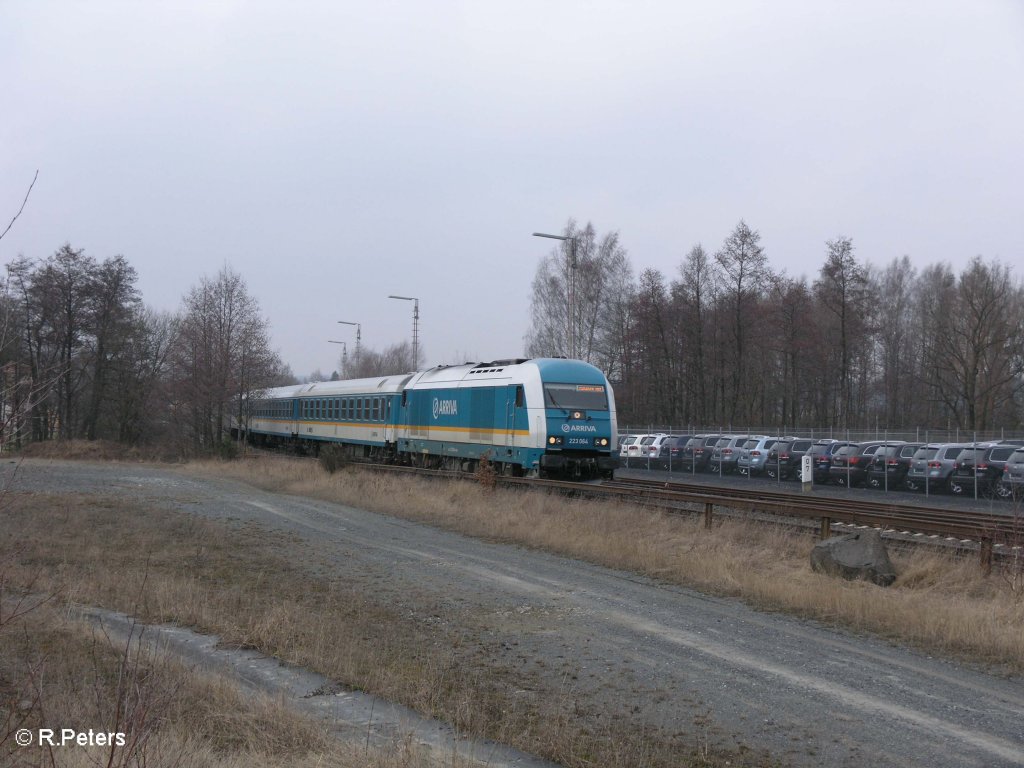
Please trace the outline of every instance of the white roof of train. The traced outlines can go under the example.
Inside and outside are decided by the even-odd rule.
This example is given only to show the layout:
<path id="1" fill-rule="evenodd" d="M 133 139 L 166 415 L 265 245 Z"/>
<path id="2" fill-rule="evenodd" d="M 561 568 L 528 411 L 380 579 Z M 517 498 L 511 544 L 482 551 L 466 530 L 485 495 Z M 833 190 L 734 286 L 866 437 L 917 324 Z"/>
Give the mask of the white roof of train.
<path id="1" fill-rule="evenodd" d="M 499 378 L 508 379 L 513 368 L 530 361 L 525 359 L 515 359 L 450 366 L 439 366 L 425 371 L 382 377 L 309 383 L 268 389 L 261 394 L 260 399 L 275 399 L 301 397 L 325 397 L 375 393 L 396 393 L 407 387 L 412 388 L 444 382 L 474 381 Z"/>

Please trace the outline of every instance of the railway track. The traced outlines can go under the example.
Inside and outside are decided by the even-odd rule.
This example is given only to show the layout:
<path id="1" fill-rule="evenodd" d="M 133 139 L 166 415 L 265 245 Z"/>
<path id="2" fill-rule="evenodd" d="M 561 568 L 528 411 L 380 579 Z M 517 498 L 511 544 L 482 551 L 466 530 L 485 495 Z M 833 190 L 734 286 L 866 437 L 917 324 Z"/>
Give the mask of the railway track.
<path id="1" fill-rule="evenodd" d="M 760 514 L 796 519 L 818 525 L 821 537 L 828 538 L 834 523 L 877 528 L 890 535 L 902 535 L 910 541 L 942 539 L 962 549 L 978 549 L 983 569 L 990 570 L 994 554 L 1009 556 L 1021 553 L 1024 542 L 1024 514 L 998 514 L 878 501 L 806 495 L 800 493 L 634 478 L 588 483 L 495 476 L 495 484 L 504 487 L 543 489 L 571 496 L 601 499 L 618 499 L 685 513 L 703 512 L 706 525 L 711 526 L 715 513 L 728 510 L 735 513 Z M 440 478 L 465 479 L 474 477 L 464 472 L 359 463 L 372 471 Z"/>
<path id="2" fill-rule="evenodd" d="M 615 498 L 634 503 L 643 503 L 671 510 L 692 512 L 695 505 L 703 512 L 706 525 L 711 526 L 715 511 L 730 510 L 742 513 L 759 513 L 780 517 L 794 518 L 819 524 L 821 538 L 828 538 L 834 523 L 877 528 L 888 534 L 903 535 L 910 541 L 943 539 L 961 548 L 979 550 L 983 569 L 990 570 L 994 554 L 1007 555 L 1019 553 L 1024 542 L 1024 517 L 856 499 L 806 496 L 801 494 L 643 479 L 623 479 L 590 483 L 504 477 L 495 477 L 496 484 L 506 487 L 541 488 L 577 497 L 608 499 Z M 387 466 L 373 466 L 374 470 L 439 477 L 468 477 L 465 473 Z"/>

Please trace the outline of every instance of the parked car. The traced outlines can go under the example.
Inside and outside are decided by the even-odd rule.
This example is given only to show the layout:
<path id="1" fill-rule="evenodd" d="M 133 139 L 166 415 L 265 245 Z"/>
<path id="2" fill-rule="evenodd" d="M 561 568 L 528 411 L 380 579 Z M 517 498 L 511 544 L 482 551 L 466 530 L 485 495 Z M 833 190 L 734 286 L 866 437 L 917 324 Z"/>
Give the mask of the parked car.
<path id="1" fill-rule="evenodd" d="M 660 446 L 661 439 L 669 436 L 664 433 L 651 434 L 641 435 L 632 445 L 628 446 L 628 459 L 638 459 L 646 461 L 652 457 L 652 449 L 656 457 L 657 450 Z M 642 465 L 638 462 L 633 462 L 637 467 Z M 657 446 L 654 445 L 657 440 Z"/>
<path id="2" fill-rule="evenodd" d="M 664 438 L 660 444 L 659 451 L 657 458 L 657 463 L 660 468 L 675 471 L 682 469 L 683 455 L 683 451 L 685 446 L 693 436 L 691 435 L 683 435 L 679 436 L 673 435 Z"/>
<path id="3" fill-rule="evenodd" d="M 833 456 L 839 449 L 854 443 L 828 439 L 821 439 L 814 443 L 809 450 L 812 460 L 813 483 L 828 483 L 830 478 L 829 472 Z"/>
<path id="4" fill-rule="evenodd" d="M 763 472 L 771 448 L 780 441 L 778 437 L 752 437 L 742 445 L 737 463 L 737 468 L 740 474 L 753 476 Z"/>
<path id="5" fill-rule="evenodd" d="M 678 435 L 660 434 L 655 436 L 653 440 L 646 446 L 646 457 L 654 461 L 659 460 L 663 455 L 663 451 L 667 442 L 677 439 Z"/>
<path id="6" fill-rule="evenodd" d="M 832 482 L 850 487 L 858 486 L 866 481 L 869 466 L 874 456 L 879 449 L 892 444 L 885 441 L 865 441 L 842 447 L 834 453 L 829 471 L 829 477 Z"/>
<path id="7" fill-rule="evenodd" d="M 729 474 L 735 471 L 742 447 L 747 441 L 755 437 L 750 435 L 724 435 L 715 444 L 708 468 L 711 473 Z"/>
<path id="8" fill-rule="evenodd" d="M 876 451 L 867 473 L 867 483 L 871 488 L 893 490 L 902 486 L 910 468 L 911 462 L 918 449 L 922 447 L 924 443 L 904 443 L 902 444 L 890 444 Z"/>
<path id="9" fill-rule="evenodd" d="M 966 451 L 958 457 L 957 464 L 949 480 L 949 491 L 955 495 L 978 496 L 1009 496 L 1009 489 L 1002 485 L 1004 466 L 1018 446 L 1005 444 L 998 444 L 978 448 L 970 452 Z"/>
<path id="10" fill-rule="evenodd" d="M 814 443 L 814 439 L 796 438 L 783 438 L 773 445 L 767 456 L 764 470 L 766 475 L 773 479 L 779 478 L 784 479 L 791 477 L 799 478 L 803 456 L 808 452 Z"/>
<path id="11" fill-rule="evenodd" d="M 907 489 L 913 491 L 925 491 L 929 493 L 945 492 L 958 458 L 965 450 L 974 450 L 978 444 L 952 443 L 939 444 L 932 443 L 922 447 L 915 453 L 904 484 Z"/>
<path id="12" fill-rule="evenodd" d="M 628 454 L 627 451 L 627 446 L 635 442 L 639 435 L 635 434 L 626 434 L 619 437 L 618 445 L 619 447 L 619 454 L 621 458 L 626 458 Z"/>
<path id="13" fill-rule="evenodd" d="M 682 469 L 689 471 L 704 471 L 707 467 L 715 444 L 722 435 L 716 434 L 700 434 L 690 439 L 684 447 L 682 458 Z"/>
<path id="14" fill-rule="evenodd" d="M 632 441 L 627 441 L 624 445 L 624 453 L 620 449 L 620 457 L 628 460 L 640 458 L 643 454 L 644 441 L 646 440 L 648 444 L 656 436 L 652 434 L 637 434 Z"/>
<path id="15" fill-rule="evenodd" d="M 1006 496 L 1015 500 L 1024 499 L 1024 447 L 1017 447 L 1007 460 L 1004 467 L 1002 483 L 1003 489 Z"/>

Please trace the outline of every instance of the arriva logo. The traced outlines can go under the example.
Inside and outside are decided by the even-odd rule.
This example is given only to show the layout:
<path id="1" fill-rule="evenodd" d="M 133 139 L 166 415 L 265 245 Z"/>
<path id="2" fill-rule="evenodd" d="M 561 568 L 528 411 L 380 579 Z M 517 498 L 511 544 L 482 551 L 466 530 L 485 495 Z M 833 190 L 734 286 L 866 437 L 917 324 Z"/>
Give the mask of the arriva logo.
<path id="1" fill-rule="evenodd" d="M 566 423 L 562 425 L 562 432 L 585 432 L 596 433 L 597 430 L 595 426 L 591 425 L 583 425 L 577 424 L 571 425 Z"/>
<path id="2" fill-rule="evenodd" d="M 457 400 L 440 400 L 434 397 L 432 405 L 432 413 L 435 420 L 439 415 L 454 416 L 458 415 Z"/>

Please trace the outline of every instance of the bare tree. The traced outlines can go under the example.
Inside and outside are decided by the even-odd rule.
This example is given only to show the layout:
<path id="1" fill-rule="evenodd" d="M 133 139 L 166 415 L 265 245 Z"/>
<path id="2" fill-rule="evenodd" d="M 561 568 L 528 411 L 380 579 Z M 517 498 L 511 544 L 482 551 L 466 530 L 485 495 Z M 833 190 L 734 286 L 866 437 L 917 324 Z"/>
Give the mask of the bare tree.
<path id="1" fill-rule="evenodd" d="M 1008 267 L 997 262 L 988 266 L 977 256 L 960 275 L 956 288 L 951 295 L 953 310 L 942 325 L 945 336 L 933 351 L 932 361 L 938 395 L 951 410 L 958 426 L 969 429 L 985 429 L 992 426 L 993 417 L 1005 409 L 1022 390 L 1022 369 L 1019 346 L 1024 329 L 1024 288 L 1014 284 Z"/>
<path id="2" fill-rule="evenodd" d="M 724 415 L 731 423 L 740 415 L 740 403 L 746 381 L 749 364 L 745 353 L 748 348 L 756 305 L 769 284 L 771 274 L 765 253 L 760 244 L 760 235 L 741 220 L 715 255 L 715 260 L 722 272 L 722 298 L 730 315 L 729 325 L 733 354 L 729 364 L 731 368 L 731 389 L 722 402 L 727 403 Z"/>
<path id="3" fill-rule="evenodd" d="M 359 360 L 354 363 L 349 363 L 346 378 L 368 378 L 408 373 L 416 370 L 414 363 L 411 344 L 406 340 L 390 346 L 379 352 L 371 348 L 363 347 Z"/>
<path id="4" fill-rule="evenodd" d="M 912 313 L 913 309 L 913 293 L 917 277 L 908 255 L 893 260 L 877 278 L 871 291 L 878 309 L 879 319 L 876 337 L 880 366 L 879 388 L 886 407 L 882 415 L 884 423 L 894 426 L 912 422 L 913 391 L 914 377 L 919 363 L 913 341 Z"/>
<path id="5" fill-rule="evenodd" d="M 685 362 L 683 366 L 694 407 L 691 416 L 699 423 L 709 423 L 711 418 L 708 353 L 711 313 L 719 292 L 719 274 L 715 264 L 699 242 L 690 250 L 679 268 L 679 280 L 673 284 L 672 290 L 678 307 L 679 337 L 682 344 L 681 353 Z"/>
<path id="6" fill-rule="evenodd" d="M 838 381 L 838 394 L 835 411 L 835 426 L 848 427 L 853 408 L 852 385 L 852 360 L 855 350 L 862 348 L 866 326 L 865 322 L 869 301 L 869 282 L 864 267 L 857 262 L 853 254 L 852 239 L 840 236 L 835 240 L 828 241 L 826 258 L 814 287 L 821 309 L 833 318 L 827 340 L 835 349 L 838 362 L 836 377 Z"/>
<path id="7" fill-rule="evenodd" d="M 632 272 L 626 251 L 620 244 L 618 233 L 614 232 L 599 237 L 590 222 L 580 230 L 571 218 L 564 231 L 564 236 L 575 238 L 578 262 L 574 310 L 572 319 L 579 358 L 601 364 L 607 368 L 615 368 L 614 353 L 623 344 L 620 336 L 623 305 L 628 302 L 632 291 Z M 526 340 L 526 352 L 532 357 L 568 355 L 567 327 L 569 322 L 568 287 L 571 244 L 563 241 L 541 261 L 534 278 L 531 305 L 532 324 Z M 614 309 L 612 315 L 607 312 L 610 306 Z"/>
<path id="8" fill-rule="evenodd" d="M 197 447 L 209 449 L 219 444 L 226 434 L 228 418 L 232 412 L 232 404 L 245 402 L 255 393 L 271 385 L 281 373 L 282 365 L 277 355 L 270 349 L 267 322 L 262 316 L 257 302 L 249 293 L 242 277 L 225 265 L 214 280 L 205 278 L 185 296 L 181 328 L 175 354 L 179 399 L 188 415 L 193 442 Z"/>
<path id="9" fill-rule="evenodd" d="M 0 239 L 3 239 L 11 229 L 24 210 L 30 195 L 38 178 L 39 172 L 37 169 L 23 199 L 21 206 L 4 230 L 0 234 Z"/>
<path id="10" fill-rule="evenodd" d="M 178 340 L 180 321 L 176 315 L 147 308 L 137 310 L 127 328 L 125 337 L 120 340 L 120 356 L 117 364 L 112 368 L 111 377 L 117 393 L 110 406 L 118 440 L 128 444 L 136 444 L 145 438 L 156 440 L 168 434 L 170 424 L 179 414 L 170 391 L 171 355 Z"/>
<path id="11" fill-rule="evenodd" d="M 91 395 L 83 426 L 85 437 L 91 441 L 97 438 L 100 419 L 105 405 L 116 398 L 109 398 L 111 369 L 118 365 L 125 352 L 124 345 L 129 342 L 133 323 L 138 315 L 141 300 L 136 285 L 137 273 L 122 255 L 103 261 L 97 266 L 94 277 L 91 304 Z"/>

